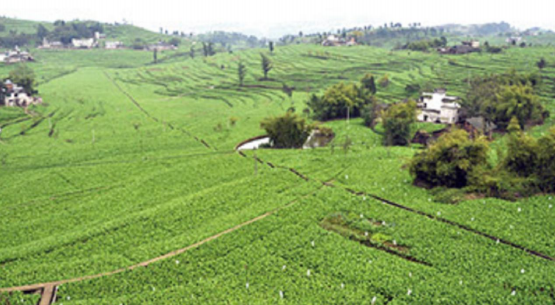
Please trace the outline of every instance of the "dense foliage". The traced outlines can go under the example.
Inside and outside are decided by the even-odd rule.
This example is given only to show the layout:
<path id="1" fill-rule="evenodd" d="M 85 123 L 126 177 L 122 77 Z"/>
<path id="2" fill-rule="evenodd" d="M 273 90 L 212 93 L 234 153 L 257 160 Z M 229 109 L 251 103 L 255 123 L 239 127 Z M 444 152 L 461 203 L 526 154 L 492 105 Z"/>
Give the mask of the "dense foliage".
<path id="1" fill-rule="evenodd" d="M 387 110 L 383 111 L 381 116 L 384 129 L 383 141 L 384 145 L 391 146 L 407 146 L 410 142 L 412 124 L 416 122 L 416 112 L 417 106 L 415 101 L 409 101 L 408 102 L 391 105 Z"/>
<path id="2" fill-rule="evenodd" d="M 287 112 L 285 115 L 274 117 L 265 118 L 261 123 L 261 128 L 265 129 L 266 132 L 270 139 L 272 147 L 277 148 L 299 148 L 303 146 L 314 126 L 308 125 L 305 119 L 291 112 Z"/>
<path id="3" fill-rule="evenodd" d="M 481 138 L 475 139 L 470 139 L 468 133 L 463 130 L 455 130 L 440 137 L 437 142 L 431 145 L 423 152 L 416 155 L 412 160 L 410 164 L 410 172 L 415 178 L 417 182 L 422 182 L 429 186 L 444 186 L 461 188 L 469 185 L 472 172 L 476 167 L 482 167 L 487 165 L 487 155 L 489 151 L 489 146 L 485 139 Z"/>
<path id="4" fill-rule="evenodd" d="M 318 120 L 322 121 L 339 118 L 358 117 L 361 115 L 361 111 L 363 107 L 371 102 L 371 95 L 369 91 L 352 83 L 348 84 L 341 82 L 328 88 L 322 96 L 318 96 L 313 94 L 307 104 L 312 109 L 313 117 Z"/>
<path id="5" fill-rule="evenodd" d="M 549 113 L 542 105 L 537 94 L 537 91 L 541 83 L 541 79 L 538 74 L 533 73 L 529 74 L 519 74 L 513 70 L 508 73 L 497 75 L 482 76 L 476 77 L 469 81 L 471 86 L 464 104 L 470 115 L 481 116 L 494 123 L 500 128 L 506 129 L 512 117 L 516 117 L 521 127 L 530 123 L 540 123 L 548 117 Z"/>

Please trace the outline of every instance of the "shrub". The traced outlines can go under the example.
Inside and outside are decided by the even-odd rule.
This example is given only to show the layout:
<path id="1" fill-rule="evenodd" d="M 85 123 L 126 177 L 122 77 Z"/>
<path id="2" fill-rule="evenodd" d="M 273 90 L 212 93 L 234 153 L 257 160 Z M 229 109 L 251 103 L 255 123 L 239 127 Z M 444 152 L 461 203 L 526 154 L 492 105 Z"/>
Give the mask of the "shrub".
<path id="1" fill-rule="evenodd" d="M 435 143 L 431 145 L 424 151 L 413 158 L 410 164 L 410 172 L 415 178 L 417 182 L 422 182 L 431 186 L 441 186 L 461 188 L 469 185 L 469 179 L 472 172 L 477 168 L 487 166 L 487 155 L 489 151 L 489 146 L 487 141 L 481 137 L 477 139 L 469 139 L 468 133 L 463 130 L 455 130 L 441 136 Z"/>
<path id="2" fill-rule="evenodd" d="M 261 123 L 261 128 L 265 129 L 274 148 L 300 148 L 305 143 L 313 128 L 313 126 L 307 124 L 305 120 L 296 114 L 288 111 L 285 115 L 276 117 L 271 117 L 264 119 Z"/>
<path id="3" fill-rule="evenodd" d="M 541 189 L 546 192 L 555 192 L 555 128 L 551 128 L 548 134 L 542 137 L 538 141 L 538 153 L 537 168 L 538 184 Z"/>
<path id="4" fill-rule="evenodd" d="M 411 126 L 416 120 L 416 110 L 417 106 L 415 101 L 408 101 L 410 102 L 393 105 L 381 114 L 382 120 L 385 133 L 384 132 L 383 141 L 384 145 L 393 146 L 404 146 L 409 144 L 411 133 Z"/>
<path id="5" fill-rule="evenodd" d="M 339 83 L 327 89 L 323 96 L 320 97 L 314 94 L 311 97 L 307 104 L 311 108 L 314 119 L 322 121 L 339 118 L 346 118 L 348 110 L 351 117 L 356 117 L 360 116 L 361 108 L 371 100 L 364 90 L 353 84 Z"/>

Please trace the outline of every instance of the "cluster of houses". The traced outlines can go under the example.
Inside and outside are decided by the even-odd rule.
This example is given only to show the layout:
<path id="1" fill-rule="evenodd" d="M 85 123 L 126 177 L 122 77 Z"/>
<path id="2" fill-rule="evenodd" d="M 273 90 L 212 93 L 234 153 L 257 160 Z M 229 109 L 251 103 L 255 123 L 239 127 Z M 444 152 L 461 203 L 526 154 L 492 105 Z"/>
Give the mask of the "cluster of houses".
<path id="1" fill-rule="evenodd" d="M 482 117 L 467 117 L 465 111 L 460 104 L 461 97 L 447 95 L 446 89 L 435 89 L 433 93 L 423 93 L 420 98 L 417 104 L 419 111 L 417 115 L 417 120 L 421 122 L 428 122 L 442 124 L 456 125 L 460 128 L 465 129 L 473 137 L 482 134 L 490 136 L 497 127 L 494 123 L 489 122 Z M 417 143 L 427 145 L 430 140 L 437 139 L 441 135 L 450 129 L 446 128 L 432 133 L 431 134 L 420 130 L 413 139 L 411 143 Z"/>
<path id="2" fill-rule="evenodd" d="M 59 41 L 49 41 L 44 37 L 43 42 L 39 48 L 46 49 L 89 49 L 101 47 L 112 50 L 118 49 L 122 49 L 126 48 L 125 44 L 120 41 L 106 41 L 101 44 L 101 40 L 106 38 L 105 34 L 103 34 L 96 32 L 93 38 L 76 39 L 72 39 L 71 44 L 65 44 Z M 151 51 L 158 50 L 156 51 L 174 50 L 178 48 L 176 46 L 162 41 L 149 45 L 145 46 L 144 50 Z"/>
<path id="3" fill-rule="evenodd" d="M 10 50 L 4 53 L 0 53 L 0 62 L 7 64 L 19 63 L 20 62 L 34 61 L 33 57 L 27 52 L 25 51 L 21 51 L 17 46 L 13 49 L 15 50 Z"/>
<path id="4" fill-rule="evenodd" d="M 43 103 L 41 97 L 34 97 L 26 92 L 24 88 L 14 83 L 9 80 L 6 80 L 3 85 L 0 96 L 3 97 L 0 101 L 0 106 L 15 107 L 26 107 L 30 105 L 34 105 Z"/>
<path id="5" fill-rule="evenodd" d="M 349 40 L 344 39 L 336 36 L 334 35 L 330 35 L 322 42 L 322 46 L 328 47 L 333 46 L 337 47 L 338 46 L 353 46 L 357 45 L 357 43 L 354 37 Z"/>
<path id="6" fill-rule="evenodd" d="M 450 47 L 446 47 L 438 48 L 437 52 L 438 51 L 441 54 L 466 54 L 474 52 L 479 52 L 480 50 L 480 42 L 478 41 L 464 41 L 459 45 L 458 45 Z"/>

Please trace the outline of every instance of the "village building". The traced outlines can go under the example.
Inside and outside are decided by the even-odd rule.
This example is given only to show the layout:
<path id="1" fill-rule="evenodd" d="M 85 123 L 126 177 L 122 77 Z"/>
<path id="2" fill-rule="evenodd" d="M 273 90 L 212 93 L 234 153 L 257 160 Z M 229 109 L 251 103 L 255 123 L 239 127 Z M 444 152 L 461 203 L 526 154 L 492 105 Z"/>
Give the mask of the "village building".
<path id="1" fill-rule="evenodd" d="M 517 36 L 513 37 L 508 37 L 506 40 L 507 43 L 512 44 L 517 44 L 521 42 L 522 41 L 522 37 L 518 37 Z"/>
<path id="2" fill-rule="evenodd" d="M 105 49 L 119 49 L 124 48 L 124 44 L 122 42 L 118 41 L 106 41 L 105 44 Z"/>
<path id="3" fill-rule="evenodd" d="M 2 94 L 3 98 L 0 102 L 0 104 L 5 106 L 12 107 L 26 107 L 32 104 L 38 104 L 42 103 L 42 98 L 34 97 L 28 94 L 24 89 L 24 88 L 13 83 L 9 80 L 6 80 L 2 89 Z"/>
<path id="4" fill-rule="evenodd" d="M 158 50 L 156 51 L 175 50 L 178 48 L 176 46 L 162 41 L 159 41 L 159 42 L 155 44 L 149 45 L 146 48 L 146 50 L 151 51 Z"/>
<path id="5" fill-rule="evenodd" d="M 54 41 L 50 42 L 47 38 L 43 38 L 43 40 L 42 45 L 38 48 L 45 49 L 60 49 L 65 48 L 64 44 L 62 42 L 58 41 Z"/>
<path id="6" fill-rule="evenodd" d="M 328 47 L 331 46 L 354 46 L 358 44 L 353 36 L 349 41 L 348 39 L 348 41 L 342 38 L 340 38 L 334 35 L 330 35 L 322 42 L 322 46 Z"/>
<path id="7" fill-rule="evenodd" d="M 461 107 L 457 102 L 461 98 L 454 96 L 448 96 L 445 89 L 437 89 L 432 93 L 423 93 L 417 105 L 420 111 L 416 119 L 421 122 L 429 122 L 447 124 L 453 124 L 458 122 L 459 118 L 459 111 Z"/>
<path id="8" fill-rule="evenodd" d="M 3 62 L 7 64 L 19 63 L 20 62 L 34 61 L 33 57 L 27 52 L 23 51 L 21 51 L 17 46 L 12 50 L 8 51 L 4 53 L 0 53 L 0 62 Z"/>
<path id="9" fill-rule="evenodd" d="M 94 38 L 91 38 L 87 39 L 72 39 L 71 45 L 72 43 L 73 48 L 82 49 L 90 49 L 96 46 L 96 42 Z"/>
<path id="10" fill-rule="evenodd" d="M 464 41 L 463 40 L 462 45 L 469 46 L 472 48 L 476 49 L 480 48 L 480 42 L 478 41 L 473 40 L 469 41 Z"/>

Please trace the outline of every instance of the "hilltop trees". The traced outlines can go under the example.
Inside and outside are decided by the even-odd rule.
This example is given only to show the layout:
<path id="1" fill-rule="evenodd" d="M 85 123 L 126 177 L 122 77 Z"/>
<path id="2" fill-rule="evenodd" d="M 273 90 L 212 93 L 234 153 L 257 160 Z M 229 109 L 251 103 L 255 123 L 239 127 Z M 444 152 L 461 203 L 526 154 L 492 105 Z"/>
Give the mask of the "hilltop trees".
<path id="1" fill-rule="evenodd" d="M 269 71 L 271 71 L 273 67 L 273 63 L 269 57 L 263 53 L 260 53 L 261 57 L 261 63 L 264 76 L 263 80 L 268 80 L 268 75 Z"/>
<path id="2" fill-rule="evenodd" d="M 416 114 L 417 104 L 413 101 L 409 101 L 406 103 L 401 103 L 392 105 L 381 114 L 384 129 L 383 142 L 385 146 L 405 146 L 409 144 L 411 133 L 411 125 L 416 122 Z"/>
<path id="3" fill-rule="evenodd" d="M 512 117 L 516 117 L 521 127 L 528 123 L 540 122 L 549 116 L 549 112 L 545 110 L 538 97 L 535 92 L 536 88 L 540 85 L 541 79 L 538 74 L 519 74 L 514 71 L 508 73 L 499 75 L 493 75 L 481 77 L 476 77 L 470 80 L 470 88 L 463 104 L 471 116 L 482 116 L 488 121 L 493 122 L 499 127 L 503 129 L 507 128 Z"/>
<path id="4" fill-rule="evenodd" d="M 364 89 L 354 84 L 339 83 L 327 89 L 323 96 L 320 97 L 314 94 L 313 94 L 308 102 L 308 105 L 312 111 L 314 119 L 323 121 L 337 118 L 356 117 L 360 116 L 362 107 L 370 102 L 370 97 Z"/>
<path id="5" fill-rule="evenodd" d="M 239 86 L 243 86 L 245 75 L 246 77 L 246 67 L 245 65 L 241 60 L 238 64 L 238 72 Z"/>
<path id="6" fill-rule="evenodd" d="M 46 37 L 49 33 L 49 32 L 44 25 L 40 24 L 39 24 L 37 28 L 37 37 L 41 40 Z"/>
<path id="7" fill-rule="evenodd" d="M 374 77 L 372 74 L 366 74 L 360 81 L 363 87 L 369 91 L 372 95 L 375 95 L 377 91 L 377 90 Z"/>
<path id="8" fill-rule="evenodd" d="M 291 112 L 288 112 L 282 116 L 265 118 L 261 123 L 261 128 L 265 129 L 266 133 L 267 133 L 274 148 L 299 148 L 303 146 L 314 127 L 306 123 L 305 119 Z"/>

